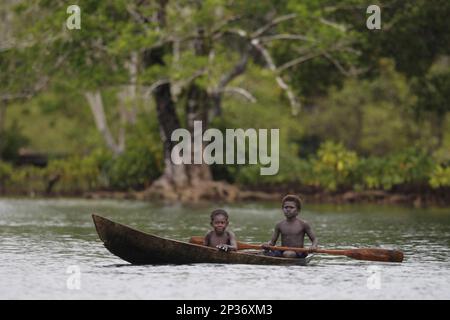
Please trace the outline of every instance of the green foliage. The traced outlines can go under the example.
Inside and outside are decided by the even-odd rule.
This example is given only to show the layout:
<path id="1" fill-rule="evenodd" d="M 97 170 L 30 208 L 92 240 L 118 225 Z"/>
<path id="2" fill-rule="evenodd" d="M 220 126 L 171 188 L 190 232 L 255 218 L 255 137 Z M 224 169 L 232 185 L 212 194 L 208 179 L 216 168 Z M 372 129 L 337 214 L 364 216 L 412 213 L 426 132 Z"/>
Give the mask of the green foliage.
<path id="1" fill-rule="evenodd" d="M 45 193 L 51 180 L 57 181 L 51 191 L 55 193 L 66 193 L 73 194 L 107 188 L 119 189 L 124 190 L 141 188 L 160 175 L 162 168 L 161 158 L 158 154 L 157 149 L 144 143 L 134 143 L 121 155 L 114 158 L 109 152 L 99 149 L 84 157 L 77 156 L 61 159 L 51 160 L 46 168 L 40 168 L 29 166 L 15 168 L 4 162 L 0 162 L 0 185 L 10 192 Z"/>
<path id="2" fill-rule="evenodd" d="M 307 184 L 312 181 L 312 168 L 310 162 L 305 160 L 300 159 L 295 156 L 292 156 L 293 153 L 284 153 L 280 154 L 279 171 L 275 176 L 262 176 L 260 172 L 261 166 L 259 165 L 234 166 L 231 172 L 233 177 L 235 177 L 237 183 L 241 185 L 254 187 L 263 186 L 273 186 L 295 184 Z"/>
<path id="3" fill-rule="evenodd" d="M 269 185 L 290 185 L 295 184 L 320 188 L 329 191 L 333 191 L 350 189 L 359 190 L 381 189 L 388 191 L 397 186 L 410 185 L 428 185 L 434 188 L 448 186 L 450 169 L 442 165 L 438 165 L 435 159 L 429 156 L 425 151 L 414 148 L 408 148 L 384 157 L 359 157 L 356 153 L 345 148 L 342 144 L 337 144 L 329 141 L 322 144 L 316 154 L 308 159 L 302 159 L 295 157 L 287 157 L 281 156 L 279 173 L 275 176 L 260 176 L 259 166 L 245 166 L 234 171 L 238 183 L 248 186 Z"/>
<path id="4" fill-rule="evenodd" d="M 429 183 L 433 188 L 446 187 L 450 187 L 450 167 L 445 167 L 442 165 L 436 165 L 430 177 Z"/>
<path id="5" fill-rule="evenodd" d="M 313 163 L 313 170 L 315 177 L 315 184 L 323 187 L 328 190 L 334 191 L 339 187 L 349 185 L 349 176 L 354 171 L 358 164 L 358 157 L 356 153 L 352 151 L 346 150 L 342 144 L 336 144 L 330 141 L 327 141 L 320 146 L 317 155 L 317 159 Z"/>
<path id="6" fill-rule="evenodd" d="M 0 191 L 2 191 L 6 185 L 8 185 L 12 176 L 13 176 L 13 168 L 11 164 L 4 162 L 0 161 Z"/>
<path id="7" fill-rule="evenodd" d="M 395 58 L 399 70 L 406 74 L 411 75 L 420 76 L 427 73 L 428 69 L 439 55 L 450 54 L 450 26 L 448 22 L 448 17 L 450 14 L 450 3 L 445 0 L 436 0 L 432 2 L 426 0 L 408 1 L 397 1 L 391 0 L 392 4 L 392 9 L 383 11 L 383 23 L 391 25 L 389 32 L 379 32 L 379 38 L 380 42 L 376 41 L 372 42 L 372 47 L 377 46 L 379 50 L 383 50 L 385 56 L 389 56 Z"/>
<path id="8" fill-rule="evenodd" d="M 432 168 L 433 162 L 430 156 L 427 152 L 423 150 L 419 150 L 415 148 L 408 148 L 402 152 L 396 153 L 388 157 L 391 167 L 393 167 L 392 171 L 397 171 L 399 175 L 403 177 L 403 181 L 399 183 L 419 183 L 426 182 L 427 178 L 430 174 Z"/>
<path id="9" fill-rule="evenodd" d="M 450 111 L 450 104 L 447 99 L 450 95 L 450 67 L 445 70 L 439 70 L 436 72 L 430 72 L 426 77 L 419 80 L 416 86 L 417 92 L 419 98 L 417 104 L 418 112 L 432 112 L 442 117 L 446 113 Z"/>
<path id="10" fill-rule="evenodd" d="M 450 111 L 450 104 L 447 99 L 450 95 L 450 68 L 447 59 L 449 57 L 441 59 L 444 61 L 439 61 L 432 66 L 429 71 L 424 77 L 413 80 L 413 88 L 416 90 L 418 98 L 414 108 L 417 116 L 428 120 L 432 127 L 436 142 L 430 141 L 430 145 L 435 149 L 442 148 L 444 143 L 445 122 L 446 116 Z"/>
<path id="11" fill-rule="evenodd" d="M 414 148 L 409 148 L 402 151 L 383 157 L 371 157 L 362 159 L 356 173 L 357 180 L 355 182 L 356 186 L 366 189 L 378 189 L 391 190 L 395 185 L 414 184 L 426 184 L 434 163 L 433 159 L 425 151 Z"/>
<path id="12" fill-rule="evenodd" d="M 108 185 L 110 188 L 123 190 L 132 189 L 141 189 L 147 186 L 162 173 L 162 169 L 161 156 L 155 153 L 155 148 L 150 143 L 142 142 L 138 140 L 133 140 L 124 153 L 114 158 L 111 158 L 105 165 L 103 169 L 108 181 Z"/>
<path id="13" fill-rule="evenodd" d="M 351 78 L 345 81 L 341 89 L 331 88 L 326 98 L 320 99 L 318 105 L 312 110 L 304 110 L 302 115 L 309 135 L 317 136 L 321 141 L 330 140 L 343 143 L 347 148 L 351 149 L 364 156 L 388 154 L 407 147 L 413 144 L 423 147 L 429 144 L 431 129 L 425 124 L 420 127 L 416 124 L 412 108 L 415 103 L 416 98 L 405 77 L 395 71 L 395 67 L 392 60 L 383 59 L 379 61 L 381 73 L 379 77 L 369 80 L 359 80 Z"/>
<path id="14" fill-rule="evenodd" d="M 59 175 L 60 179 L 55 186 L 55 192 L 78 192 L 94 190 L 100 187 L 100 170 L 97 156 L 96 154 L 83 158 L 77 157 L 73 157 L 66 160 L 56 160 L 50 161 L 48 167 L 42 170 L 42 177 L 47 181 Z"/>
<path id="15" fill-rule="evenodd" d="M 21 129 L 16 121 L 11 125 L 11 127 L 1 133 L 0 142 L 0 158 L 4 160 L 13 162 L 17 160 L 19 149 L 26 146 L 29 142 L 29 139 L 23 135 Z"/>
<path id="16" fill-rule="evenodd" d="M 7 131 L 1 137 L 3 159 L 12 160 L 29 138 L 32 148 L 52 155 L 65 154 L 64 158 L 51 160 L 47 168 L 15 167 L 0 162 L 0 182 L 9 190 L 45 192 L 51 180 L 59 176 L 53 192 L 80 192 L 102 188 L 127 190 L 144 188 L 163 171 L 163 155 L 154 106 L 148 99 L 138 102 L 139 124 L 127 126 L 127 149 L 117 158 L 105 151 L 84 96 L 87 90 L 101 91 L 108 125 L 115 139 L 121 120 L 116 93 L 131 83 L 128 67 L 132 54 L 138 53 L 137 94 L 159 81 L 170 81 L 178 116 L 186 116 L 181 109 L 186 106 L 185 88 L 192 83 L 210 93 L 242 57 L 252 35 L 265 29 L 261 41 L 278 67 L 298 58 L 317 56 L 278 73 L 268 69 L 263 55 L 253 46 L 245 72 L 228 84 L 246 90 L 256 98 L 257 103 L 250 103 L 240 95 L 226 91 L 222 103 L 224 114 L 209 127 L 224 128 L 280 128 L 280 170 L 276 176 L 260 176 L 260 166 L 222 166 L 214 175 L 248 186 L 295 184 L 314 186 L 331 191 L 352 188 L 390 190 L 398 185 L 427 183 L 433 187 L 448 186 L 448 164 L 435 155 L 449 149 L 448 120 L 449 75 L 448 70 L 449 5 L 447 0 L 387 1 L 382 4 L 382 32 L 368 31 L 365 27 L 367 1 L 349 0 L 342 4 L 333 0 L 228 1 L 220 0 L 192 1 L 73 1 L 82 7 L 82 29 L 70 31 L 65 28 L 67 2 L 36 0 L 30 3 L 20 0 L 14 12 L 8 2 L 7 10 L 15 13 L 16 22 L 5 22 L 14 35 L 0 53 L 0 96 L 12 96 L 33 91 L 35 84 L 47 83 L 42 94 L 32 100 L 8 103 Z M 274 74 L 281 76 L 303 102 L 300 117 L 293 117 L 285 92 L 275 83 Z M 439 55 L 444 62 L 436 70 L 433 65 Z M 23 131 L 11 125 L 17 118 Z M 166 22 L 161 26 L 158 19 L 163 17 Z M 9 42 L 19 44 L 8 49 Z M 282 16 L 282 21 L 270 23 Z M 432 114 L 434 119 L 424 119 Z"/>
<path id="17" fill-rule="evenodd" d="M 100 176 L 101 165 L 105 160 L 106 153 L 99 151 L 85 157 L 73 156 L 69 158 L 49 161 L 48 167 L 40 168 L 32 166 L 15 167 L 15 168 L 10 167 L 4 181 L 4 186 L 7 191 L 14 193 L 33 193 L 44 194 L 51 191 L 53 193 L 64 193 L 75 194 L 95 190 L 105 186 Z M 55 182 L 51 189 L 50 187 L 51 181 Z"/>

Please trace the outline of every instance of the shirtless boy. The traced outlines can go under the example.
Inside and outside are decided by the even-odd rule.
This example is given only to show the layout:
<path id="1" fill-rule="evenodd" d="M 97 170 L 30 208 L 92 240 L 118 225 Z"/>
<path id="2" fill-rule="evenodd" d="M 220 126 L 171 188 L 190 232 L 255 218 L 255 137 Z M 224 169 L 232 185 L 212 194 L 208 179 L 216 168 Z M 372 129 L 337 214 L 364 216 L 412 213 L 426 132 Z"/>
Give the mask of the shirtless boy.
<path id="1" fill-rule="evenodd" d="M 310 249 L 313 250 L 317 248 L 318 240 L 312 230 L 308 222 L 297 218 L 298 215 L 302 208 L 302 203 L 299 197 L 292 195 L 286 195 L 282 201 L 282 209 L 286 218 L 286 219 L 278 223 L 275 228 L 272 238 L 267 244 L 261 246 L 267 250 L 269 246 L 274 246 L 281 234 L 281 246 L 304 248 L 304 235 L 307 234 L 312 243 Z M 276 256 L 290 258 L 303 258 L 308 255 L 304 253 L 297 253 L 294 251 L 280 251 L 276 250 L 274 251 L 266 251 L 266 254 Z"/>
<path id="2" fill-rule="evenodd" d="M 229 223 L 228 218 L 228 213 L 224 210 L 218 209 L 211 212 L 211 221 L 210 223 L 214 230 L 209 231 L 206 235 L 204 239 L 204 245 L 206 246 L 215 247 L 221 250 L 226 252 L 230 250 L 237 250 L 237 245 L 236 238 L 233 232 L 226 229 Z"/>

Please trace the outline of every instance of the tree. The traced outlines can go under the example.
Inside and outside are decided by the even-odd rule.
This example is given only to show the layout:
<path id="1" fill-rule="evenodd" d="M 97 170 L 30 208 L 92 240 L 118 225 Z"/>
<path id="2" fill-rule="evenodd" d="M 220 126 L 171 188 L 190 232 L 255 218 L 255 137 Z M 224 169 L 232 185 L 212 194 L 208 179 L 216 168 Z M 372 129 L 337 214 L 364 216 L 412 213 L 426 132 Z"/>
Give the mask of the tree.
<path id="1" fill-rule="evenodd" d="M 415 91 L 410 86 L 405 76 L 395 70 L 394 62 L 390 59 L 380 59 L 380 76 L 370 79 L 360 79 L 350 78 L 345 80 L 341 88 L 332 87 L 328 94 L 317 101 L 316 109 L 304 115 L 308 134 L 319 137 L 320 141 L 332 140 L 337 143 L 343 143 L 348 148 L 366 156 L 381 156 L 386 155 L 409 146 L 428 143 L 429 136 L 426 128 L 417 126 L 414 120 L 412 109 L 416 101 Z"/>
<path id="2" fill-rule="evenodd" d="M 450 59 L 447 57 L 440 62 L 442 63 L 437 63 L 428 73 L 425 77 L 415 79 L 413 87 L 417 90 L 418 99 L 415 108 L 417 116 L 424 116 L 431 117 L 431 121 L 437 138 L 437 142 L 435 148 L 438 149 L 442 147 L 444 138 L 444 126 L 447 113 L 450 112 L 450 104 L 447 99 L 450 95 L 450 70 L 448 60 Z"/>
<path id="3" fill-rule="evenodd" d="M 19 6 L 24 28 L 32 34 L 32 43 L 47 48 L 46 63 L 62 60 L 62 64 L 50 80 L 63 82 L 85 95 L 94 116 L 95 122 L 107 145 L 116 154 L 121 154 L 125 145 L 125 126 L 132 123 L 134 113 L 119 102 L 119 114 L 118 139 L 114 138 L 106 119 L 102 95 L 106 88 L 115 88 L 122 98 L 118 101 L 130 101 L 134 105 L 138 96 L 145 100 L 152 94 L 156 107 L 164 149 L 165 171 L 150 191 L 167 197 L 196 200 L 205 196 L 210 197 L 236 194 L 236 189 L 213 181 L 209 167 L 205 165 L 174 165 L 169 157 L 174 143 L 170 139 L 174 129 L 185 127 L 192 132 L 194 120 L 203 121 L 203 129 L 207 129 L 209 122 L 223 112 L 223 98 L 225 94 L 240 95 L 253 102 L 256 98 L 244 88 L 232 85 L 237 78 L 244 75 L 250 62 L 263 76 L 269 72 L 291 106 L 293 115 L 297 115 L 301 109 L 300 99 L 291 86 L 290 79 L 300 65 L 318 57 L 326 57 L 337 67 L 341 58 L 350 64 L 354 40 L 353 33 L 329 18 L 323 1 L 309 1 L 303 4 L 293 0 L 270 2 L 232 2 L 220 0 L 190 1 L 147 0 L 102 2 L 92 0 L 81 3 L 81 30 L 68 30 L 62 26 L 67 18 L 64 1 L 36 1 L 36 5 L 24 3 Z M 46 64 L 39 70 L 49 76 L 49 68 Z"/>
<path id="4" fill-rule="evenodd" d="M 42 69 L 46 61 L 41 57 L 46 54 L 46 50 L 41 50 L 31 42 L 26 39 L 20 39 L 15 32 L 14 5 L 14 1 L 8 0 L 0 3 L 0 69 L 2 72 L 0 74 L 0 160 L 5 147 L 6 149 L 5 125 L 8 106 L 15 102 L 29 99 L 47 87 L 49 76 L 60 66 L 61 58 L 52 62 L 52 66 L 47 68 L 47 74 L 41 76 L 38 71 Z M 16 137 L 21 141 L 26 141 L 21 137 Z"/>

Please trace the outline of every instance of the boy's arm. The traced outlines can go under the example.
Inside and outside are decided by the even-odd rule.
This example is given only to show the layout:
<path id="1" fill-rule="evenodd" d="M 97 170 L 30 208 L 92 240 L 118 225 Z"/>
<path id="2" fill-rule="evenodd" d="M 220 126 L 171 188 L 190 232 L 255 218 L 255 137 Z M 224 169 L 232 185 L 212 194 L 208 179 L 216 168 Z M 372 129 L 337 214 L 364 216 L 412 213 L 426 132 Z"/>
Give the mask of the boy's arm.
<path id="1" fill-rule="evenodd" d="M 306 222 L 305 223 L 305 231 L 312 243 L 311 248 L 312 249 L 316 249 L 318 245 L 318 240 L 313 231 L 312 230 L 311 226 Z"/>
<path id="2" fill-rule="evenodd" d="M 265 245 L 273 246 L 277 244 L 276 243 L 278 239 L 280 233 L 280 229 L 278 223 L 275 227 L 271 240 L 266 244 L 263 245 L 263 249 Z"/>
<path id="3" fill-rule="evenodd" d="M 275 227 L 274 232 L 272 236 L 272 238 L 270 242 L 270 243 L 272 246 L 276 245 L 278 238 L 280 234 L 280 229 L 278 223 Z"/>
<path id="4" fill-rule="evenodd" d="M 204 239 L 204 246 L 209 246 L 210 242 L 210 238 L 211 232 L 210 230 L 205 236 Z"/>
<path id="5" fill-rule="evenodd" d="M 236 237 L 234 233 L 230 231 L 229 230 L 230 241 L 229 250 L 231 250 L 236 251 L 238 248 Z"/>

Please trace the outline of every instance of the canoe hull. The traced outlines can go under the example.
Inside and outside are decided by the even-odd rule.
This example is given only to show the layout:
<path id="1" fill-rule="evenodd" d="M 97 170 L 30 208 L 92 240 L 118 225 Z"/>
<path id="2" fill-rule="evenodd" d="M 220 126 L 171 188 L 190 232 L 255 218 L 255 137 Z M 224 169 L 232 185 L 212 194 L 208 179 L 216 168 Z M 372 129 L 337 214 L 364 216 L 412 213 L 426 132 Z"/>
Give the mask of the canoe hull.
<path id="1" fill-rule="evenodd" d="M 234 264 L 289 265 L 306 265 L 312 257 L 297 259 L 282 258 L 238 252 L 225 252 L 209 247 L 163 238 L 142 232 L 121 224 L 96 215 L 92 215 L 97 232 L 104 245 L 111 253 L 132 264 L 182 264 L 205 263 Z"/>

